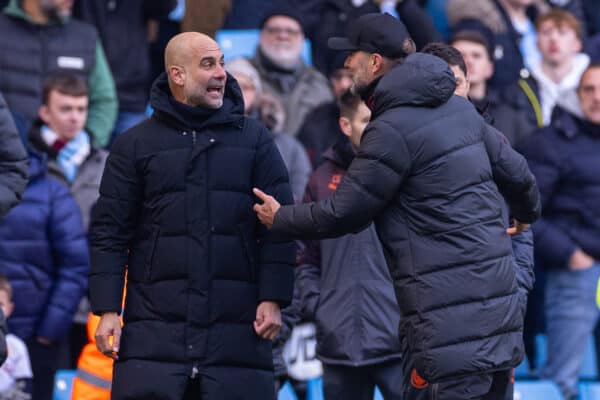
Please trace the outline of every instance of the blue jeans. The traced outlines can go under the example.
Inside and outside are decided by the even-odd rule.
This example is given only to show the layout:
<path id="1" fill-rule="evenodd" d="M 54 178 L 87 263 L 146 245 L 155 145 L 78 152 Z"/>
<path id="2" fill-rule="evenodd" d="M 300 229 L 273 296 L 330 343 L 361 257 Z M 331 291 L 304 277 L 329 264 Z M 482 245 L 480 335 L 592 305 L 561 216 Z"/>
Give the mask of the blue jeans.
<path id="1" fill-rule="evenodd" d="M 592 333 L 597 322 L 600 312 L 596 304 L 596 290 L 600 273 L 600 264 L 596 264 L 590 268 L 582 271 L 573 271 L 566 269 L 548 271 L 546 275 L 546 292 L 545 301 L 547 332 L 548 358 L 540 373 L 540 378 L 553 380 L 558 386 L 566 399 L 576 396 L 578 379 L 589 337 Z"/>

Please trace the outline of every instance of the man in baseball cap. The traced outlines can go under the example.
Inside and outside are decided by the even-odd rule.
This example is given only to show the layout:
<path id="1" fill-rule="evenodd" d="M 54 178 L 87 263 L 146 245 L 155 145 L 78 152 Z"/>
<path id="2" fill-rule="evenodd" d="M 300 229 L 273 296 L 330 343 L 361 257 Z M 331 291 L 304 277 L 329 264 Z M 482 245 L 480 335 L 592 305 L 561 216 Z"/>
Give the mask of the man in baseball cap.
<path id="1" fill-rule="evenodd" d="M 374 88 L 379 79 L 393 67 L 410 54 L 415 52 L 416 47 L 409 35 L 406 28 L 402 22 L 388 14 L 371 13 L 360 16 L 348 29 L 346 37 L 330 37 L 327 44 L 331 49 L 350 52 L 345 65 L 352 72 L 353 78 L 352 91 L 367 100 L 364 95 L 369 87 Z"/>
<path id="2" fill-rule="evenodd" d="M 351 52 L 344 63 L 353 73 L 353 90 L 362 97 L 371 111 L 371 120 L 365 129 L 356 154 L 331 198 L 317 202 L 281 207 L 275 198 L 255 188 L 254 193 L 264 203 L 253 206 L 259 220 L 275 233 L 298 239 L 323 239 L 359 231 L 373 221 L 384 250 L 400 311 L 399 336 L 402 347 L 403 376 L 397 378 L 403 393 L 402 400 L 469 399 L 502 400 L 512 398 L 512 371 L 523 359 L 523 320 L 527 290 L 517 280 L 509 235 L 520 233 L 539 217 L 541 211 L 539 189 L 525 159 L 511 148 L 504 136 L 486 123 L 466 99 L 453 95 L 456 85 L 453 72 L 445 61 L 433 55 L 414 52 L 414 46 L 401 22 L 385 14 L 365 14 L 350 27 L 346 37 L 332 39 L 328 44 L 334 48 Z M 507 213 L 503 211 L 503 195 L 509 204 L 516 223 L 508 229 Z"/>

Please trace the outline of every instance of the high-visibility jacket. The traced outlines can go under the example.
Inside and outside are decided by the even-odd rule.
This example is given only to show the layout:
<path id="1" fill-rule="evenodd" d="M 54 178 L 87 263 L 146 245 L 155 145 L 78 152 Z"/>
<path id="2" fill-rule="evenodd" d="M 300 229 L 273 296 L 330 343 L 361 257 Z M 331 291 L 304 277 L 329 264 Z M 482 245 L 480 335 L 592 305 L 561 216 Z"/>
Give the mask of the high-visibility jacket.
<path id="1" fill-rule="evenodd" d="M 90 314 L 88 319 L 87 328 L 89 342 L 83 349 L 78 360 L 76 376 L 73 383 L 73 388 L 71 398 L 73 400 L 110 400 L 113 365 L 113 360 L 97 350 L 94 335 L 101 317 Z"/>

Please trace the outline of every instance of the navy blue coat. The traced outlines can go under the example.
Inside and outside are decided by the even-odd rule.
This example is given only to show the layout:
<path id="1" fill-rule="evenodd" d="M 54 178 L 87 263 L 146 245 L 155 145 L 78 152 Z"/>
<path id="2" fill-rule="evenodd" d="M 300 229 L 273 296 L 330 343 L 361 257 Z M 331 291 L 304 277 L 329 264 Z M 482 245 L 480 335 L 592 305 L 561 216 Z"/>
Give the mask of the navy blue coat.
<path id="1" fill-rule="evenodd" d="M 92 265 L 90 280 L 90 298 L 93 312 L 120 311 L 125 271 L 127 266 L 127 293 L 119 362 L 133 360 L 162 361 L 186 366 L 197 360 L 202 367 L 240 369 L 272 384 L 272 365 L 271 342 L 257 336 L 253 327 L 258 303 L 269 300 L 286 306 L 292 299 L 295 244 L 274 235 L 259 224 L 252 207 L 256 199 L 252 192 L 252 187 L 266 187 L 287 205 L 293 202 L 285 166 L 269 132 L 256 121 L 243 117 L 243 102 L 240 89 L 234 79 L 228 76 L 223 107 L 217 110 L 189 107 L 173 100 L 164 73 L 155 82 L 150 96 L 155 115 L 117 138 L 113 145 L 105 168 L 91 229 Z"/>
<path id="2" fill-rule="evenodd" d="M 360 148 L 336 192 L 326 201 L 281 208 L 275 218 L 272 230 L 303 238 L 330 237 L 362 229 L 373 219 L 391 272 L 401 313 L 400 336 L 408 360 L 424 378 L 431 382 L 462 375 L 506 369 L 516 366 L 523 357 L 522 337 L 524 292 L 519 290 L 509 237 L 506 233 L 503 194 L 515 218 L 526 223 L 535 222 L 540 212 L 538 189 L 524 159 L 509 146 L 505 137 L 486 123 L 466 99 L 453 95 L 455 84 L 452 73 L 446 63 L 436 57 L 418 53 L 408 57 L 404 63 L 394 68 L 377 83 L 369 102 L 373 116 L 363 135 Z"/>
<path id="3" fill-rule="evenodd" d="M 24 339 L 40 336 L 54 340 L 62 338 L 67 334 L 71 326 L 72 320 L 80 300 L 86 291 L 89 266 L 88 246 L 79 209 L 70 194 L 69 188 L 57 180 L 46 175 L 46 168 L 41 156 L 30 156 L 29 181 L 21 202 L 0 220 L 0 272 L 7 276 L 13 287 L 14 312 L 8 321 L 10 332 Z"/>
<path id="4" fill-rule="evenodd" d="M 539 130 L 531 136 L 523 150 L 532 171 L 535 175 L 539 185 L 543 207 L 542 218 L 533 225 L 536 257 L 545 268 L 567 268 L 569 259 L 577 247 L 596 259 L 600 259 L 600 216 L 597 211 L 600 198 L 600 144 L 600 125 L 595 125 L 575 117 L 560 107 L 555 107 L 551 125 Z"/>

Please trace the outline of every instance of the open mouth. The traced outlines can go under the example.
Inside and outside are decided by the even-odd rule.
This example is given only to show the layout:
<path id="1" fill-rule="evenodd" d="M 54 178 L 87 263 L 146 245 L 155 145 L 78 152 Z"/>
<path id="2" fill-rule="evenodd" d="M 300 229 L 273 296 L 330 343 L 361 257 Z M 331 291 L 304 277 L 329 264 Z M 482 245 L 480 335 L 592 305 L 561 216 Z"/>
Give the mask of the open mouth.
<path id="1" fill-rule="evenodd" d="M 222 86 L 210 86 L 207 88 L 207 92 L 210 94 L 218 95 L 222 95 L 224 90 L 224 87 Z"/>

